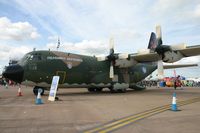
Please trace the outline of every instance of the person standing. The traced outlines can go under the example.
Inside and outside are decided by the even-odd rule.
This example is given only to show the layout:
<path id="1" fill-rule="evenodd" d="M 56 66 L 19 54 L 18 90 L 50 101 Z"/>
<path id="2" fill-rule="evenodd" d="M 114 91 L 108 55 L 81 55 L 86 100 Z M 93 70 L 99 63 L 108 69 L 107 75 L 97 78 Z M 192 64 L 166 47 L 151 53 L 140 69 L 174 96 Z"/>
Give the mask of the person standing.
<path id="1" fill-rule="evenodd" d="M 175 78 L 174 83 L 174 88 L 176 91 L 177 85 L 177 80 Z"/>

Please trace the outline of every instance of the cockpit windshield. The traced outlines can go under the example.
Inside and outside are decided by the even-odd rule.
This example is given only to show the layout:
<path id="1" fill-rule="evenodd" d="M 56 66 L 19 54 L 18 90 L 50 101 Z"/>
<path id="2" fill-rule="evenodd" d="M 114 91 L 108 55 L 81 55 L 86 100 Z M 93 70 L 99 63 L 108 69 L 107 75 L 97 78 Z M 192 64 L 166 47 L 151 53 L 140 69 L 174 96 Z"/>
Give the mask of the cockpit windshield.
<path id="1" fill-rule="evenodd" d="M 34 53 L 36 54 L 32 54 L 29 59 L 29 60 L 38 61 L 42 60 L 41 55 L 40 53 Z"/>
<path id="2" fill-rule="evenodd" d="M 33 54 L 28 54 L 25 56 L 25 60 L 37 61 L 41 61 L 42 59 L 42 57 L 40 53 L 31 53 Z"/>

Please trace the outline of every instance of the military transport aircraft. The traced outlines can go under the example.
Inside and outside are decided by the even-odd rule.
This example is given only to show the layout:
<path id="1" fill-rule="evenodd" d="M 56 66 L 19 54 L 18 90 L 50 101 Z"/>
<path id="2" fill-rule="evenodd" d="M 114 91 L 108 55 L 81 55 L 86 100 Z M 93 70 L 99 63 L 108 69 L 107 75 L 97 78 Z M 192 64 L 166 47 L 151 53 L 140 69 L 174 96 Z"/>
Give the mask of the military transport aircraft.
<path id="1" fill-rule="evenodd" d="M 45 51 L 33 51 L 25 55 L 17 64 L 8 66 L 4 68 L 3 75 L 4 77 L 24 85 L 34 86 L 33 91 L 36 95 L 39 87 L 43 89 L 42 95 L 45 89 L 49 89 L 52 81 L 52 77 L 56 75 L 60 76 L 59 84 L 58 88 L 75 88 L 79 87 L 84 88 L 88 88 L 88 91 L 95 92 L 102 91 L 103 88 L 109 88 L 113 92 L 125 92 L 127 88 L 138 90 L 143 90 L 144 88 L 135 84 L 142 80 L 149 75 L 159 67 L 157 62 L 163 62 L 172 63 L 177 61 L 185 57 L 200 55 L 200 45 L 192 46 L 186 46 L 185 44 L 171 45 L 162 45 L 161 29 L 160 26 L 156 26 L 156 35 L 153 31 L 151 34 L 149 44 L 147 49 L 141 50 L 137 53 L 130 54 L 124 53 L 114 53 L 114 43 L 112 38 L 110 41 L 110 55 L 103 57 L 88 56 L 49 50 Z M 188 65 L 174 65 L 172 66 L 163 66 L 166 68 L 183 67 Z"/>

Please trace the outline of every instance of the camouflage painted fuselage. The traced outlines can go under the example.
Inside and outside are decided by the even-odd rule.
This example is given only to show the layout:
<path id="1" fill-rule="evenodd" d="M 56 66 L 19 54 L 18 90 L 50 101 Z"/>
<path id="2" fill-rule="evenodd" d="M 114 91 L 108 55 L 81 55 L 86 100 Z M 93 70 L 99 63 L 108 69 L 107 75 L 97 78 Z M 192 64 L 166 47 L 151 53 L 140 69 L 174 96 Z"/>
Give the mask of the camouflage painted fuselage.
<path id="1" fill-rule="evenodd" d="M 116 83 L 116 82 L 121 84 L 125 83 L 130 85 L 139 82 L 150 74 L 156 69 L 157 69 L 157 65 L 153 63 L 137 63 L 131 67 L 125 68 L 120 68 L 117 66 L 114 67 L 114 72 L 115 78 L 110 80 L 109 76 L 110 62 L 108 61 L 97 61 L 96 57 L 90 56 L 86 56 L 68 53 L 53 51 L 34 51 L 27 54 L 20 60 L 18 64 L 23 67 L 24 71 L 23 79 L 22 84 L 26 85 L 35 86 L 46 87 L 50 87 L 52 81 L 52 77 L 56 75 L 60 75 L 59 88 L 76 87 L 109 87 L 112 83 Z"/>

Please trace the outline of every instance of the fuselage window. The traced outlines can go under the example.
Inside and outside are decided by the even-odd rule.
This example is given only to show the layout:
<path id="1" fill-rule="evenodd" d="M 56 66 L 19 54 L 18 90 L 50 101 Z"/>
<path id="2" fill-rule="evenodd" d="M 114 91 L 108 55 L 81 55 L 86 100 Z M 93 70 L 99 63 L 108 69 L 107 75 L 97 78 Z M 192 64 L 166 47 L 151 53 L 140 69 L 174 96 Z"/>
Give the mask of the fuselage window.
<path id="1" fill-rule="evenodd" d="M 35 64 L 29 64 L 29 70 L 37 70 L 37 65 Z"/>

